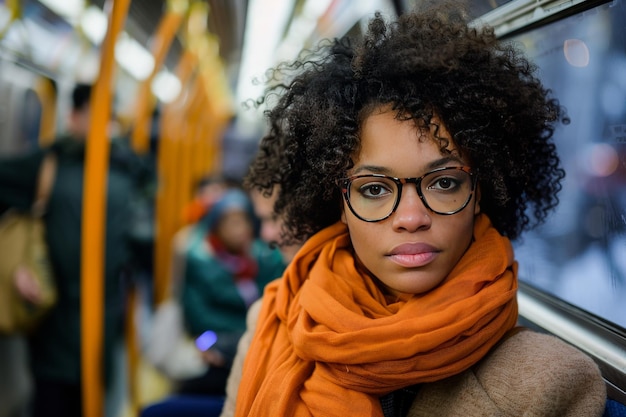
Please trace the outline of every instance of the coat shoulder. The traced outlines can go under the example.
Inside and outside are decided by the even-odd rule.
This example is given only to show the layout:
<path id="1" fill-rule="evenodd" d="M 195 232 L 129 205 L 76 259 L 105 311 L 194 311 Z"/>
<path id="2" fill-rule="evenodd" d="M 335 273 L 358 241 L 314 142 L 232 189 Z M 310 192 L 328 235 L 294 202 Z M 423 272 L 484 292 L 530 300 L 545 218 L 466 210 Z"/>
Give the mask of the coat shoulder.
<path id="1" fill-rule="evenodd" d="M 590 357 L 576 348 L 553 336 L 526 330 L 518 333 L 503 342 L 474 367 L 460 375 L 430 384 L 426 384 L 416 398 L 410 416 L 428 415 L 419 411 L 437 410 L 440 416 L 523 416 L 534 417 L 563 416 L 567 417 L 582 416 L 602 416 L 606 399 L 606 388 L 598 366 Z"/>
<path id="2" fill-rule="evenodd" d="M 606 399 L 606 387 L 598 366 L 588 355 L 554 336 L 530 331 L 522 331 L 504 342 L 501 346 L 492 352 L 478 367 L 475 372 L 477 377 L 489 390 L 489 395 L 501 404 L 501 408 L 511 415 L 521 415 L 516 413 L 523 411 L 522 415 L 534 416 L 602 416 Z"/>

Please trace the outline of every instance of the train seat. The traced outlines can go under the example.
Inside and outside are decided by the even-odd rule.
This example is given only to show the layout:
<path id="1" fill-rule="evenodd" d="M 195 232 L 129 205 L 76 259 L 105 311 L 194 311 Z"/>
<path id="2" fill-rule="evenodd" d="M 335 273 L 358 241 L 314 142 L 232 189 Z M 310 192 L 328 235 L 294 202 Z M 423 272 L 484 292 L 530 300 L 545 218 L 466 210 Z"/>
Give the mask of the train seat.
<path id="1" fill-rule="evenodd" d="M 173 395 L 159 402 L 147 406 L 140 412 L 140 417 L 216 417 L 220 415 L 224 402 L 224 397 L 218 396 L 186 395 Z"/>
<path id="2" fill-rule="evenodd" d="M 626 417 L 626 405 L 612 399 L 608 399 L 606 404 L 605 411 L 602 417 Z"/>
<path id="3" fill-rule="evenodd" d="M 189 417 L 219 417 L 224 403 L 224 398 L 217 396 L 176 395 L 159 402 L 150 405 L 144 408 L 140 413 L 140 417 L 178 417 L 182 416 Z M 626 417 L 626 405 L 612 399 L 608 399 L 606 405 L 603 417 Z"/>

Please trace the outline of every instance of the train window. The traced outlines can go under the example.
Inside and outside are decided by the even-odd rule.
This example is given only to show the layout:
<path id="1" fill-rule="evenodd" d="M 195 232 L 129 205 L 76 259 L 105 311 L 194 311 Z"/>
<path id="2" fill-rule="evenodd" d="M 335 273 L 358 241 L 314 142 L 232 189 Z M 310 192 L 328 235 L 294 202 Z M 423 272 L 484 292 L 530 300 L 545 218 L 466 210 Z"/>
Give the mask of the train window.
<path id="1" fill-rule="evenodd" d="M 37 75 L 30 70 L 9 60 L 2 60 L 0 64 L 0 119 L 0 154 L 7 155 L 25 152 L 36 147 L 38 143 L 42 105 L 37 94 L 32 87 L 36 83 Z"/>
<path id="2" fill-rule="evenodd" d="M 519 43 L 538 66 L 540 78 L 567 109 L 571 123 L 558 129 L 555 133 L 556 143 L 567 175 L 560 196 L 559 207 L 543 226 L 523 237 L 523 241 L 517 244 L 516 251 L 520 264 L 520 279 L 540 289 L 621 327 L 626 327 L 626 309 L 623 302 L 626 297 L 626 185 L 626 28 L 626 4 L 621 0 L 595 7 L 513 36 L 509 39 Z"/>
<path id="3" fill-rule="evenodd" d="M 38 146 L 38 143 L 40 132 L 42 109 L 42 104 L 36 92 L 31 87 L 23 93 L 22 102 L 22 108 L 19 115 L 20 119 L 20 130 L 19 135 L 28 148 L 32 149 Z"/>

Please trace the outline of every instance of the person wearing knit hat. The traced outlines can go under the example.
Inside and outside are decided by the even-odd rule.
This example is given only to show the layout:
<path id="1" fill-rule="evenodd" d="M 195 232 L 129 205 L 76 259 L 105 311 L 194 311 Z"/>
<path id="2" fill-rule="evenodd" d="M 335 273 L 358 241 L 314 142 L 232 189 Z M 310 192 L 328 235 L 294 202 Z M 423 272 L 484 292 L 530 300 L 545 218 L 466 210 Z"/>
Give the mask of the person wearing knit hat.
<path id="1" fill-rule="evenodd" d="M 225 192 L 206 214 L 190 231 L 185 250 L 185 270 L 181 290 L 181 301 L 186 329 L 191 336 L 196 339 L 196 344 L 208 366 L 208 370 L 202 375 L 181 382 L 178 392 L 188 394 L 222 395 L 238 341 L 246 326 L 246 313 L 249 306 L 260 297 L 266 284 L 281 275 L 285 267 L 280 252 L 258 238 L 258 224 L 250 199 L 246 193 L 237 188 Z"/>

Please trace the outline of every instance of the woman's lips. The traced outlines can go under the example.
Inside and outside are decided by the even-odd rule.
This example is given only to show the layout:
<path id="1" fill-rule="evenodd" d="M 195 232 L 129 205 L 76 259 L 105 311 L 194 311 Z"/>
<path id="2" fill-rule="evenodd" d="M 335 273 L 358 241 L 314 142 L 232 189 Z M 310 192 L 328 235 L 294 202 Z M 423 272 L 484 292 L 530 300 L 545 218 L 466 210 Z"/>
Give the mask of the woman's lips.
<path id="1" fill-rule="evenodd" d="M 409 244 L 403 244 L 393 248 L 387 256 L 394 262 L 404 267 L 411 268 L 422 267 L 432 262 L 437 256 L 439 252 L 437 249 L 430 245 L 423 243 L 413 243 Z"/>

